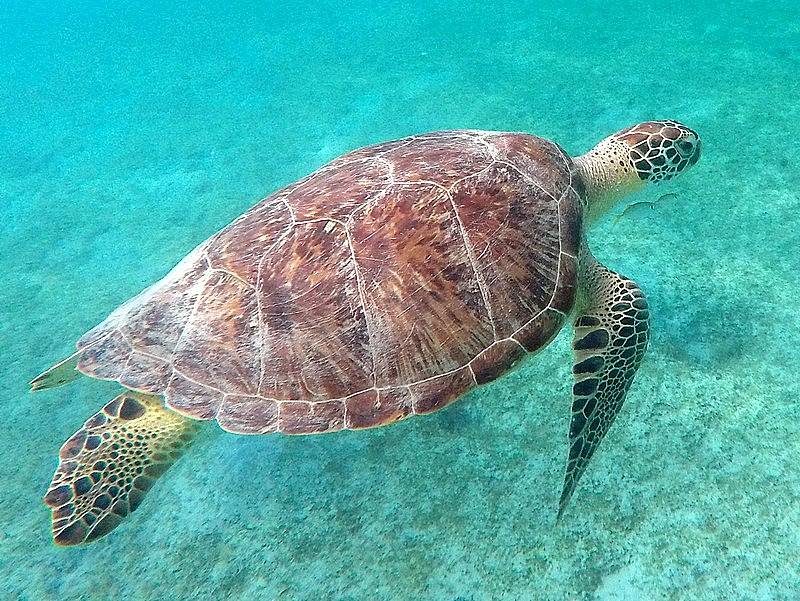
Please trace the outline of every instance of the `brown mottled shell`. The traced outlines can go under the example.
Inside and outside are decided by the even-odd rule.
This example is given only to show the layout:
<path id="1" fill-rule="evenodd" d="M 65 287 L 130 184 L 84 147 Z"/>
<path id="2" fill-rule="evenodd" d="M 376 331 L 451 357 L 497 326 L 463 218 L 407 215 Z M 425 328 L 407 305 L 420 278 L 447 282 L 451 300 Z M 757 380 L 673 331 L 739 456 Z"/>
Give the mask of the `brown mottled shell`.
<path id="1" fill-rule="evenodd" d="M 198 419 L 216 419 L 224 429 L 239 433 L 279 432 L 302 434 L 371 427 L 443 408 L 471 388 L 498 377 L 523 355 L 544 346 L 557 332 L 574 303 L 582 189 L 571 159 L 555 144 L 530 135 L 453 130 L 418 136 L 360 149 L 340 157 L 309 176 L 271 195 L 197 248 L 159 282 L 125 304 L 79 340 L 79 371 L 98 378 L 115 380 L 133 390 L 163 395 L 168 407 Z"/>

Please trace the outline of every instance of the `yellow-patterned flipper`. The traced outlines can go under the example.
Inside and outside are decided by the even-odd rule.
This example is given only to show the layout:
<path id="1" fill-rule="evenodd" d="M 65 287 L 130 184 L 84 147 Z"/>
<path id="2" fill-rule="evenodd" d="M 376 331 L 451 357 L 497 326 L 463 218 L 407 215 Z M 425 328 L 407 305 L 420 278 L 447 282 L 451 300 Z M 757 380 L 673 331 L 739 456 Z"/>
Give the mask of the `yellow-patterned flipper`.
<path id="1" fill-rule="evenodd" d="M 562 515 L 588 463 L 619 412 L 647 348 L 649 336 L 649 311 L 645 296 L 636 283 L 600 265 L 587 253 L 584 260 L 581 284 L 581 305 L 574 326 L 573 352 L 575 361 L 573 371 L 575 379 L 569 437 L 570 447 L 563 489 L 559 505 L 558 518 Z"/>
<path id="2" fill-rule="evenodd" d="M 62 447 L 59 454 L 60 462 L 44 500 L 51 509 L 54 543 L 61 545 L 76 545 L 92 541 L 106 534 L 120 524 L 123 518 L 136 509 L 154 482 L 179 456 L 195 434 L 197 422 L 165 408 L 158 397 L 128 391 L 116 397 L 87 421 Z"/>

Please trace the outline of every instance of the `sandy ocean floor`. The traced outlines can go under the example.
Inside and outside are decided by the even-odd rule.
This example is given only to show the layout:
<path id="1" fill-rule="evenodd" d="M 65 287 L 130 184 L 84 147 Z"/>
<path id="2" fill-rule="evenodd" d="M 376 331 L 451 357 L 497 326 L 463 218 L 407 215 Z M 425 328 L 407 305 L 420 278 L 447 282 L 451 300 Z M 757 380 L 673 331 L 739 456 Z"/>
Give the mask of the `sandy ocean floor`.
<path id="1" fill-rule="evenodd" d="M 215 4 L 96 2 L 35 3 L 8 0 L 0 6 L 0 332 L 2 432 L 0 446 L 0 599 L 40 601 L 51 599 L 510 600 L 800 599 L 800 422 L 798 416 L 800 193 L 800 10 L 795 2 L 720 2 L 648 3 L 626 1 L 482 3 L 294 2 Z M 597 257 L 643 285 L 653 313 L 651 350 L 622 412 L 584 478 L 561 525 L 554 523 L 566 452 L 570 382 L 569 332 L 516 372 L 436 414 L 383 429 L 318 437 L 235 437 L 210 426 L 118 531 L 86 548 L 60 550 L 50 543 L 49 513 L 41 502 L 62 442 L 115 393 L 115 385 L 84 379 L 68 387 L 31 396 L 27 381 L 71 350 L 74 340 L 116 306 L 161 276 L 190 249 L 270 192 L 353 147 L 427 130 L 460 127 L 527 131 L 554 139 L 576 155 L 623 126 L 651 118 L 678 118 L 702 133 L 702 162 L 670 190 L 678 194 L 654 213 L 601 224 L 590 236 Z"/>

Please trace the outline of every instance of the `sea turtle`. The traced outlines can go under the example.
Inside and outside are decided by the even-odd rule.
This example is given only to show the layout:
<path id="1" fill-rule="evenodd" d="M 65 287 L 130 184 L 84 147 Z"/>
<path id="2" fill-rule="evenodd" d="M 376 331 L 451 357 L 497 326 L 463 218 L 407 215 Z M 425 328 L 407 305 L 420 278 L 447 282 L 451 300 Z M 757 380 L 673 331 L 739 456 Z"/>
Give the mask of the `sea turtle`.
<path id="1" fill-rule="evenodd" d="M 474 387 L 491 381 L 551 341 L 567 319 L 574 322 L 574 378 L 568 460 L 558 513 L 563 512 L 581 474 L 619 410 L 648 344 L 648 304 L 636 283 L 602 266 L 589 251 L 584 231 L 622 196 L 646 184 L 672 178 L 698 162 L 701 146 L 698 134 L 676 121 L 648 121 L 613 134 L 584 155 L 572 159 L 557 144 L 528 134 L 469 130 L 428 133 L 358 149 L 336 159 L 310 175 L 272 194 L 200 245 L 158 282 L 121 306 L 77 341 L 77 352 L 32 380 L 33 391 L 61 385 L 82 375 L 119 382 L 126 389 L 97 412 L 60 448 L 60 461 L 44 501 L 52 510 L 53 541 L 63 546 L 89 542 L 109 532 L 140 504 L 146 491 L 187 446 L 201 420 L 215 420 L 226 431 L 244 434 L 307 434 L 376 427 L 443 408 Z"/>

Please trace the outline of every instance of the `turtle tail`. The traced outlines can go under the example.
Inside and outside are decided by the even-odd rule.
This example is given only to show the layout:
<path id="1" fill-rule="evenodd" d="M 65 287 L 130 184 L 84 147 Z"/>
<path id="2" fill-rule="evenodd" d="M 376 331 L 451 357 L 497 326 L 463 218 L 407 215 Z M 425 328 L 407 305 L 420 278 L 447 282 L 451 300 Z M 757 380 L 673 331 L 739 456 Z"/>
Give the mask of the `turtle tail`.
<path id="1" fill-rule="evenodd" d="M 61 386 L 77 379 L 82 374 L 77 369 L 78 362 L 82 351 L 79 351 L 57 363 L 41 374 L 32 380 L 30 384 L 32 392 Z"/>

